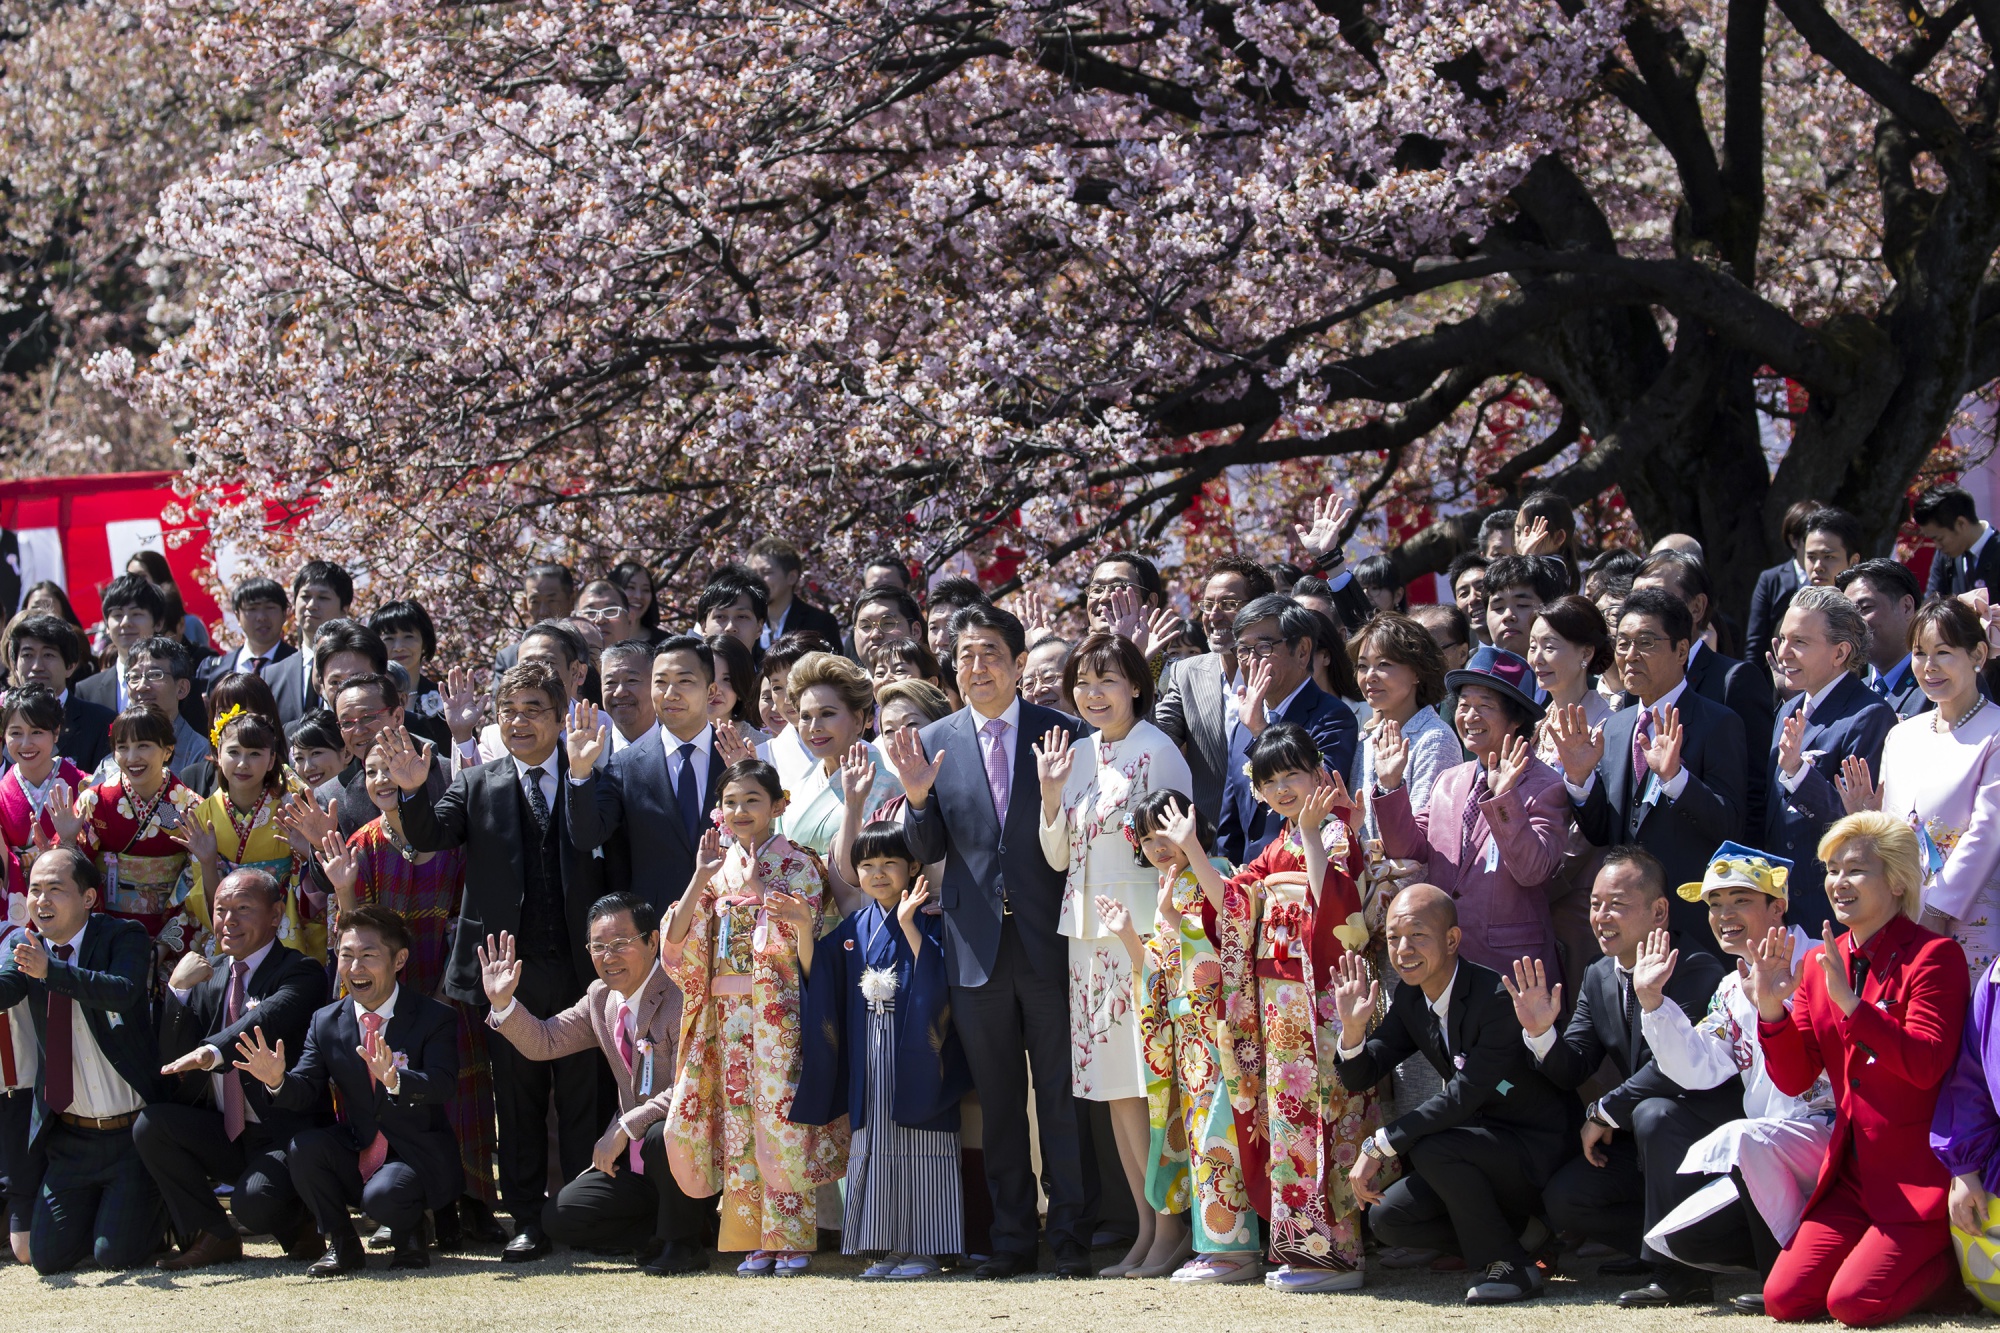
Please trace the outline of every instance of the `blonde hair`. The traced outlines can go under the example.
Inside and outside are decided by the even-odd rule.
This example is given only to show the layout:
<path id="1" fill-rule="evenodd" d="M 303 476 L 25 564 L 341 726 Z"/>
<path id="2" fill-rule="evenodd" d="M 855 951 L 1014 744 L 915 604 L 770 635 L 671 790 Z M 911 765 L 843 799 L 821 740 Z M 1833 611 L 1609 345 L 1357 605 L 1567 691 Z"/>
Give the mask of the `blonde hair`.
<path id="1" fill-rule="evenodd" d="M 1883 811 L 1864 811 L 1848 815 L 1829 826 L 1815 850 L 1823 865 L 1836 856 L 1851 842 L 1867 841 L 1883 864 L 1885 876 L 1891 887 L 1899 892 L 1902 914 L 1915 921 L 1922 912 L 1923 865 L 1920 847 L 1915 833 L 1903 819 Z"/>
<path id="2" fill-rule="evenodd" d="M 866 715 L 875 699 L 873 682 L 867 671 L 847 658 L 828 652 L 811 652 L 800 658 L 785 676 L 785 691 L 793 708 L 798 709 L 804 692 L 811 687 L 824 685 L 833 689 L 844 707 L 858 715 Z"/>
<path id="3" fill-rule="evenodd" d="M 927 681 L 910 679 L 899 679 L 884 683 L 875 690 L 875 699 L 879 708 L 898 702 L 907 703 L 922 713 L 931 721 L 940 720 L 952 711 L 950 701 L 941 688 Z"/>

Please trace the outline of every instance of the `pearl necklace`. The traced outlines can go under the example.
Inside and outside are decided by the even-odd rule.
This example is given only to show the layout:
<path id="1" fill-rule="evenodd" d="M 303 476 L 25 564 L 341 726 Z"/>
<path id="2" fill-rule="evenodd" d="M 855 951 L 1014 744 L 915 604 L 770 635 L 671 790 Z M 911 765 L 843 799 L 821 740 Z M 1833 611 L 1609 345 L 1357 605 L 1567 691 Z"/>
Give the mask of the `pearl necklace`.
<path id="1" fill-rule="evenodd" d="M 1943 734 L 1961 729 L 1987 705 L 1987 698 L 1980 694 L 1972 706 L 1955 722 L 1948 720 L 1940 709 L 1933 724 L 1934 732 Z"/>

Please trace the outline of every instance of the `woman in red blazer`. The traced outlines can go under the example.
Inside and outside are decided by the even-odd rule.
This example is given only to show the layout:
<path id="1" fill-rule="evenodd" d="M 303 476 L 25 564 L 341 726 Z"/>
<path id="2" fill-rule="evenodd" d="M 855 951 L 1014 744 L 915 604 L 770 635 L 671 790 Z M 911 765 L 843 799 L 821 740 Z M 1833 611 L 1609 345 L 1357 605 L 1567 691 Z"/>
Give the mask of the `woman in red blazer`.
<path id="1" fill-rule="evenodd" d="M 1828 1315 L 1850 1327 L 1890 1323 L 1958 1284 L 1946 1218 L 1949 1176 L 1930 1147 L 1928 1134 L 1941 1086 L 1952 1069 L 1969 1003 L 1968 971 L 1960 945 L 1919 926 L 1921 865 L 1917 839 L 1904 820 L 1870 810 L 1848 816 L 1830 827 L 1818 847 L 1835 916 L 1848 930 L 1837 939 L 1826 924 L 1823 944 L 1791 967 L 1791 947 L 1777 930 L 1762 944 L 1746 983 L 1760 1011 L 1759 1036 L 1771 1078 L 1784 1093 L 1802 1095 L 1824 1070 L 1837 1100 L 1833 1137 L 1801 1226 L 1767 1278 L 1764 1291 L 1766 1313 L 1780 1320 L 1806 1320 Z"/>

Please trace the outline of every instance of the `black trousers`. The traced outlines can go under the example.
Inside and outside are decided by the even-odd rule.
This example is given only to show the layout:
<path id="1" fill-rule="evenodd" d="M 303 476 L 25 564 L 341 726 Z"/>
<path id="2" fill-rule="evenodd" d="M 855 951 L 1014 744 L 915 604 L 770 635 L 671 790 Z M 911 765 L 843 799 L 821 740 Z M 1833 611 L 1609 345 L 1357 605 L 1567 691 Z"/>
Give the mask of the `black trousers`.
<path id="1" fill-rule="evenodd" d="M 164 1238 L 165 1212 L 158 1189 L 137 1152 L 130 1129 L 98 1130 L 78 1127 L 52 1117 L 40 1138 L 48 1164 L 31 1226 L 31 1247 L 35 1269 L 44 1276 L 68 1271 L 89 1257 L 106 1269 L 129 1269 L 148 1262 Z"/>
<path id="2" fill-rule="evenodd" d="M 1652 1225 L 1704 1183 L 1704 1177 L 1678 1172 L 1689 1147 L 1715 1127 L 1716 1108 L 1668 1098 L 1649 1098 L 1634 1107 L 1630 1129 L 1617 1131 L 1605 1150 L 1607 1165 L 1599 1168 L 1580 1155 L 1566 1163 L 1550 1180 L 1544 1194 L 1548 1220 L 1555 1229 L 1597 1239 L 1635 1256 L 1642 1256 L 1642 1237 Z M 1664 1255 L 1645 1247 L 1643 1257 L 1662 1264 L 1669 1262 Z"/>
<path id="3" fill-rule="evenodd" d="M 260 1123 L 247 1123 L 239 1140 L 229 1141 L 220 1112 L 209 1108 L 157 1102 L 141 1112 L 133 1127 L 133 1139 L 143 1162 L 160 1190 L 176 1232 L 188 1241 L 204 1230 L 224 1239 L 235 1234 L 212 1186 L 217 1181 L 231 1183 L 230 1209 L 244 1230 L 252 1234 L 289 1235 L 306 1215 L 286 1162 L 287 1139 L 276 1136 Z"/>
<path id="4" fill-rule="evenodd" d="M 1081 1117 L 1071 1095 L 1070 1032 L 1067 977 L 1043 977 L 1032 970 L 1013 918 L 1004 919 L 997 957 L 986 984 L 978 987 L 951 986 L 953 1013 L 979 1099 L 983 1122 L 983 1153 L 993 1212 L 991 1239 L 994 1252 L 1033 1260 L 1037 1252 L 1037 1193 L 1028 1140 L 1027 1071 L 1032 1068 L 1045 1191 L 1048 1197 L 1048 1240 L 1052 1249 L 1090 1246 L 1097 1191 L 1095 1163 Z"/>
<path id="5" fill-rule="evenodd" d="M 697 1200 L 688 1198 L 673 1178 L 666 1156 L 663 1121 L 650 1126 L 641 1145 L 644 1174 L 631 1172 L 627 1156 L 622 1154 L 611 1176 L 590 1168 L 568 1182 L 546 1208 L 543 1225 L 550 1237 L 569 1245 L 594 1249 L 647 1251 L 668 1240 L 706 1248 L 716 1242 L 718 1197 Z"/>
<path id="6" fill-rule="evenodd" d="M 589 1168 L 596 1139 L 605 1120 L 598 1110 L 599 1069 L 604 1061 L 595 1049 L 544 1063 L 525 1059 L 503 1038 L 489 1042 L 498 1130 L 497 1153 L 501 1200 L 518 1228 L 542 1222 L 549 1175 L 547 1117 L 552 1099 L 556 1110 L 559 1163 L 563 1178 L 572 1180 Z M 583 993 L 570 962 L 527 960 L 514 998 L 532 1015 L 543 1019 L 572 1005 Z"/>
<path id="7" fill-rule="evenodd" d="M 1369 1208 L 1368 1222 L 1382 1243 L 1461 1254 L 1470 1269 L 1481 1270 L 1502 1259 L 1523 1267 L 1530 1259 L 1518 1240 L 1537 1210 L 1541 1194 L 1532 1175 L 1534 1161 L 1546 1159 L 1546 1149 L 1511 1129 L 1475 1124 L 1448 1129 L 1421 1139 L 1406 1153 L 1406 1174 L 1385 1191 L 1383 1199 Z"/>
<path id="8" fill-rule="evenodd" d="M 45 1154 L 38 1148 L 29 1148 L 34 1095 L 31 1088 L 16 1092 L 0 1093 L 0 1174 L 5 1177 L 8 1229 L 12 1232 L 28 1232 L 31 1227 L 36 1198 L 40 1191 L 46 1164 Z"/>
<path id="9" fill-rule="evenodd" d="M 420 1223 L 425 1207 L 424 1189 L 416 1171 L 409 1165 L 392 1157 L 364 1183 L 359 1170 L 359 1153 L 345 1127 L 319 1127 L 300 1131 L 291 1141 L 286 1160 L 293 1184 L 323 1234 L 331 1238 L 353 1231 L 348 1209 L 354 1206 L 399 1237 L 413 1233 Z"/>
<path id="10" fill-rule="evenodd" d="M 1670 1234 L 1670 1244 L 1676 1258 L 1686 1265 L 1711 1271 L 1730 1272 L 1752 1271 L 1768 1276 L 1782 1248 L 1754 1204 L 1739 1170 L 1732 1169 L 1730 1177 L 1736 1185 L 1737 1199 L 1730 1207 Z M 1698 1190 L 1718 1178 L 1712 1175 L 1692 1177 Z"/>

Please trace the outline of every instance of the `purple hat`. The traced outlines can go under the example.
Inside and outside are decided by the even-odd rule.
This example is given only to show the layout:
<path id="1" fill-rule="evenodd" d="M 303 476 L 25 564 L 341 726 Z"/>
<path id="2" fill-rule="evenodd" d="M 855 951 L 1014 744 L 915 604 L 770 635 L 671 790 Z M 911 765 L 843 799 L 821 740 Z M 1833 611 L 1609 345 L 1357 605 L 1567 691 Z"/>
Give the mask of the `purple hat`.
<path id="1" fill-rule="evenodd" d="M 1492 646 L 1481 646 L 1468 660 L 1465 667 L 1448 672 L 1444 678 L 1447 691 L 1454 694 L 1465 686 L 1470 685 L 1493 689 L 1522 708 L 1532 720 L 1539 721 L 1544 715 L 1544 706 L 1535 701 L 1534 692 L 1537 687 L 1533 671 L 1525 659 L 1507 650 Z"/>

